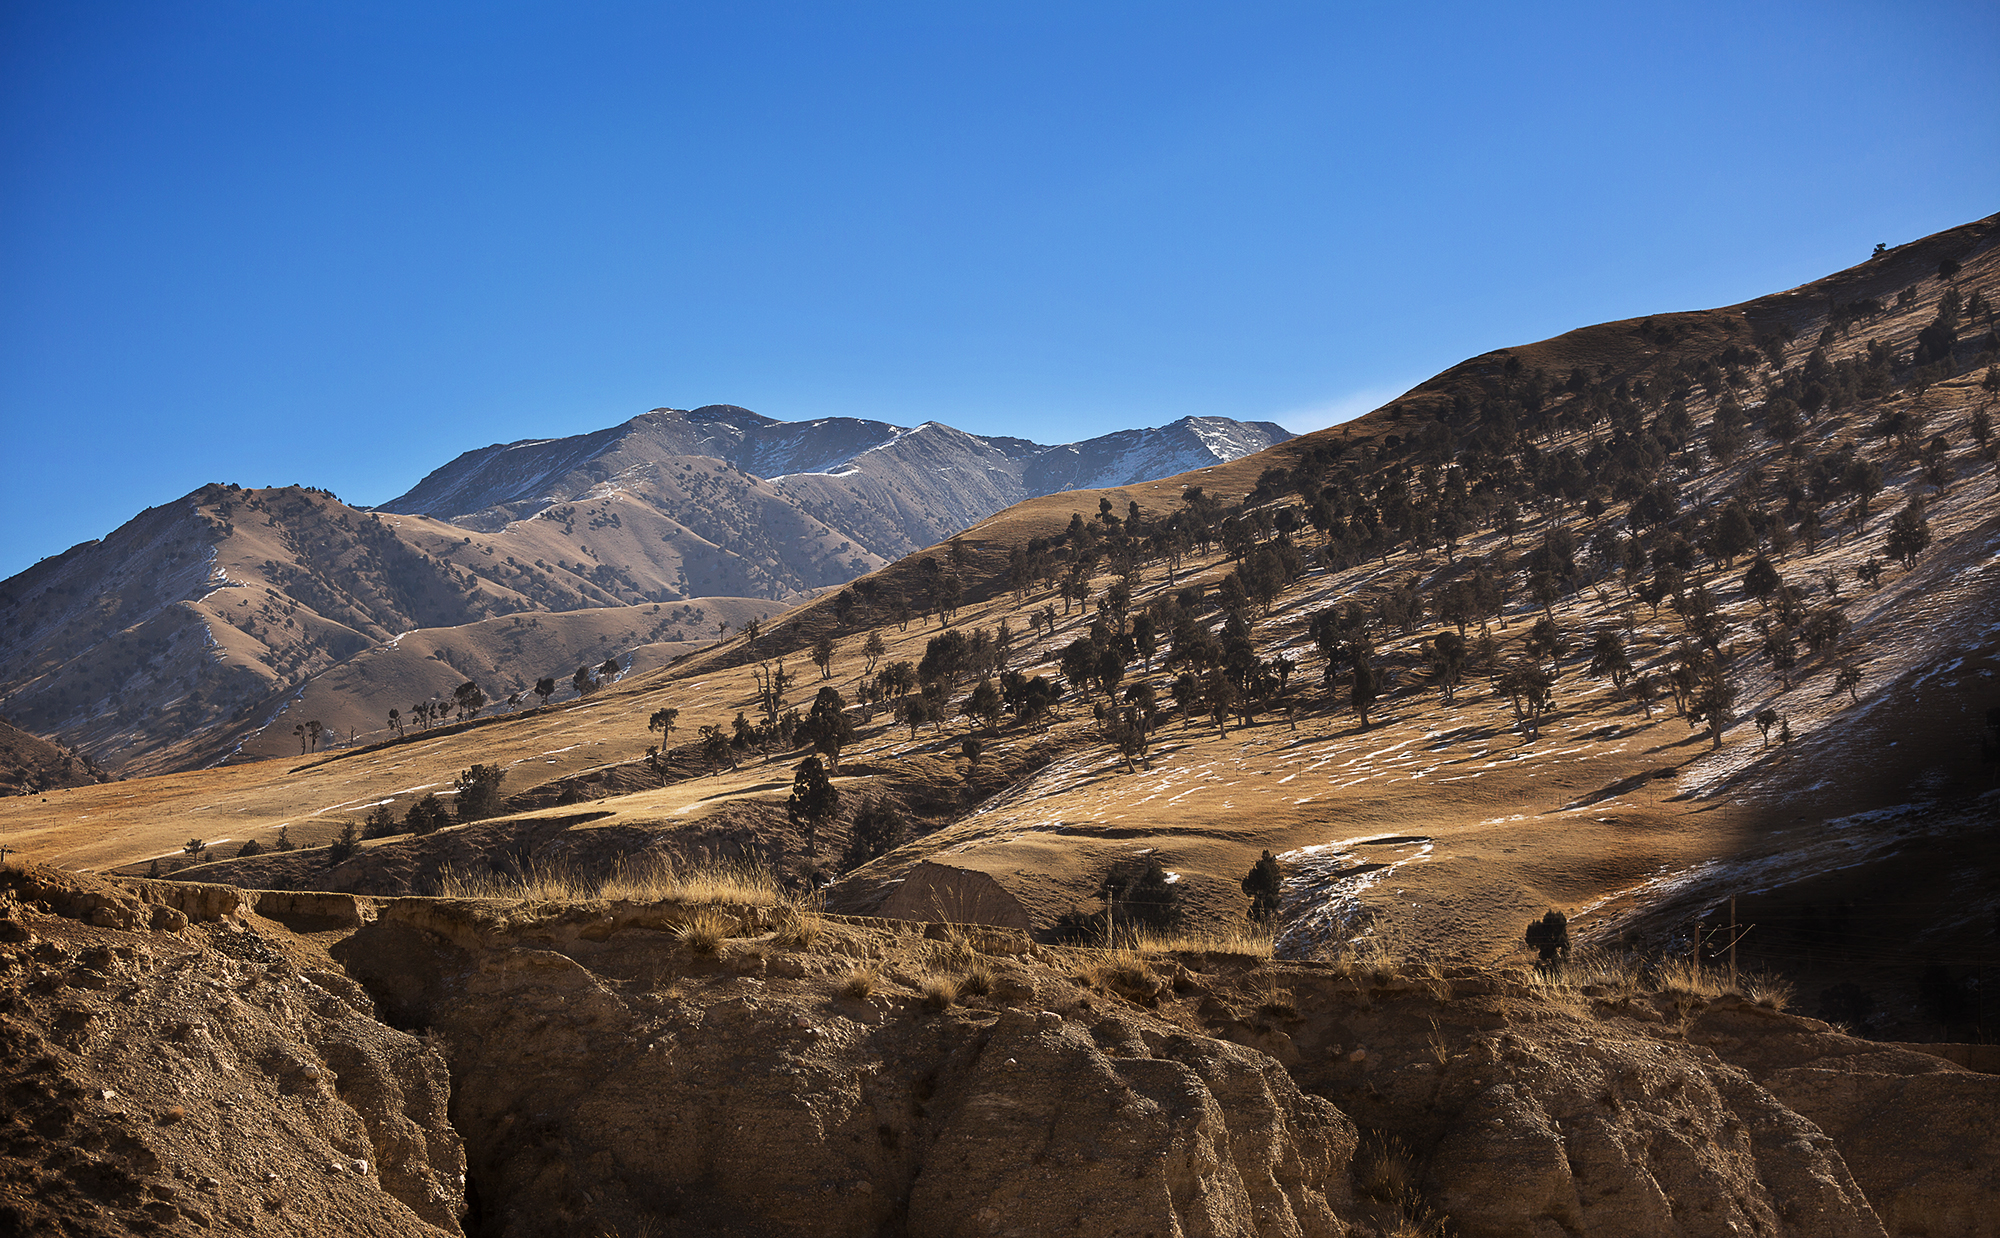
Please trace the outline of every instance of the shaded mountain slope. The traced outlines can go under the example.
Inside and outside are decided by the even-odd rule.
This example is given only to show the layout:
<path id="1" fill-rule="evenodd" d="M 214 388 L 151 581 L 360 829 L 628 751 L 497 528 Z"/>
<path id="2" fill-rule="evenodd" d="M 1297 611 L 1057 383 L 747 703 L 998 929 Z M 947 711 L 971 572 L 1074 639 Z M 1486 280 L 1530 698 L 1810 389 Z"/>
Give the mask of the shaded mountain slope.
<path id="1" fill-rule="evenodd" d="M 89 785 L 106 780 L 108 776 L 85 757 L 23 730 L 0 718 L 0 795 L 27 795 L 53 788 Z"/>

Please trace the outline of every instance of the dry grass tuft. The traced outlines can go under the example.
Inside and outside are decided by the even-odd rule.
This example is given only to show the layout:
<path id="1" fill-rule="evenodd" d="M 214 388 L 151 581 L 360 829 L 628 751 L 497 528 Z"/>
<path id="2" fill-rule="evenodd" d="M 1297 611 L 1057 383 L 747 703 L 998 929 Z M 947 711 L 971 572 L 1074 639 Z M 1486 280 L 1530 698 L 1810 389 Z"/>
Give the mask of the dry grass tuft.
<path id="1" fill-rule="evenodd" d="M 1697 958 L 1683 955 L 1662 960 L 1652 970 L 1652 988 L 1661 994 L 1677 998 L 1711 1000 L 1731 991 L 1728 975 L 1722 970 L 1706 967 Z"/>
<path id="2" fill-rule="evenodd" d="M 1397 1203 L 1400 1216 L 1386 1232 L 1386 1238 L 1446 1238 L 1445 1219 L 1437 1215 L 1428 1207 L 1413 1196 Z"/>
<path id="3" fill-rule="evenodd" d="M 1122 934 L 1115 944 L 1142 954 L 1153 955 L 1171 953 L 1222 953 L 1244 955 L 1269 960 L 1273 955 L 1273 939 L 1271 934 L 1253 928 L 1216 931 L 1184 930 L 1180 931 L 1144 930 Z"/>
<path id="4" fill-rule="evenodd" d="M 1407 1146 L 1397 1137 L 1374 1131 L 1363 1141 L 1355 1157 L 1355 1182 L 1363 1194 L 1380 1202 L 1393 1202 L 1414 1190 L 1415 1174 Z"/>
<path id="5" fill-rule="evenodd" d="M 692 911 L 676 932 L 676 938 L 681 944 L 697 954 L 712 955 L 719 953 L 724 942 L 737 931 L 739 925 L 733 916 L 711 908 L 705 908 Z"/>
<path id="6" fill-rule="evenodd" d="M 632 860 L 620 859 L 609 876 L 586 875 L 565 864 L 529 865 L 520 872 L 471 874 L 447 866 L 439 876 L 439 893 L 447 898 L 577 902 L 605 899 L 648 903 L 679 902 L 778 907 L 783 901 L 780 886 L 769 870 L 747 862 L 714 860 L 685 861 L 651 853 Z"/>
<path id="7" fill-rule="evenodd" d="M 961 993 L 961 981 L 959 977 L 933 973 L 925 978 L 920 990 L 923 1003 L 927 1008 L 940 1012 L 949 1008 L 957 1002 Z"/>
<path id="8" fill-rule="evenodd" d="M 1794 985 L 1780 977 L 1761 973 L 1742 977 L 1742 987 L 1745 998 L 1761 1006 L 1777 1011 L 1784 1011 L 1789 1007 L 1795 995 Z"/>
<path id="9" fill-rule="evenodd" d="M 1580 985 L 1563 971 L 1536 968 L 1521 975 L 1521 980 L 1530 994 L 1546 1005 L 1578 1015 L 1588 1014 L 1591 1008 L 1590 1000 L 1583 993 Z"/>
<path id="10" fill-rule="evenodd" d="M 1450 1046 L 1437 1021 L 1433 1018 L 1430 1022 L 1430 1032 L 1427 1042 L 1432 1056 L 1438 1066 L 1443 1067 L 1449 1064 L 1451 1056 Z"/>
<path id="11" fill-rule="evenodd" d="M 775 942 L 780 945 L 804 949 L 813 946 L 825 933 L 827 923 L 817 905 L 786 904 L 779 908 L 776 915 Z"/>
<path id="12" fill-rule="evenodd" d="M 1444 1220 L 1424 1203 L 1418 1189 L 1418 1175 L 1408 1148 L 1399 1138 L 1375 1132 L 1364 1140 L 1355 1157 L 1355 1181 L 1362 1195 L 1392 1210 L 1393 1215 L 1385 1232 L 1391 1238 L 1444 1238 Z"/>
<path id="13" fill-rule="evenodd" d="M 1434 960 L 1426 960 L 1416 964 L 1413 970 L 1413 975 L 1420 985 L 1438 1002 L 1450 1001 L 1453 993 L 1451 982 L 1442 965 Z"/>
<path id="14" fill-rule="evenodd" d="M 949 925 L 946 930 L 946 934 L 941 940 L 930 942 L 924 956 L 931 967 L 942 972 L 961 972 L 973 966 L 980 956 L 970 933 L 960 925 Z"/>
<path id="15" fill-rule="evenodd" d="M 1318 957 L 1343 979 L 1384 981 L 1407 969 L 1404 965 L 1406 952 L 1397 941 L 1385 934 L 1373 933 L 1342 942 L 1320 951 Z"/>
<path id="16" fill-rule="evenodd" d="M 1291 991 L 1280 986 L 1272 975 L 1263 975 L 1258 981 L 1255 995 L 1258 1001 L 1258 1011 L 1265 1016 L 1288 1020 L 1295 1020 L 1301 1017 Z"/>
<path id="17" fill-rule="evenodd" d="M 962 994 L 977 996 L 985 996 L 991 993 L 994 984 L 995 974 L 991 966 L 983 960 L 975 960 L 959 974 L 960 990 Z"/>
<path id="18" fill-rule="evenodd" d="M 1684 954 L 1649 961 L 1638 956 L 1585 949 L 1572 955 L 1561 967 L 1549 970 L 1535 969 L 1517 975 L 1530 992 L 1551 1005 L 1586 1014 L 1594 1001 L 1614 1002 L 1645 996 L 1666 999 L 1684 1020 L 1717 998 L 1733 994 L 1774 1010 L 1785 1010 L 1794 996 L 1793 986 L 1779 977 L 1762 974 L 1740 974 L 1733 983 L 1727 970 L 1705 965 L 1697 958 Z"/>
<path id="19" fill-rule="evenodd" d="M 1115 994 L 1136 1002 L 1144 1002 L 1156 996 L 1160 988 L 1159 982 L 1142 954 L 1130 947 L 1087 952 L 1087 959 L 1077 973 L 1077 979 L 1090 987 Z"/>
<path id="20" fill-rule="evenodd" d="M 880 979 L 880 973 L 874 966 L 863 966 L 852 967 L 843 977 L 839 990 L 842 996 L 852 1000 L 864 1000 L 873 994 Z"/>

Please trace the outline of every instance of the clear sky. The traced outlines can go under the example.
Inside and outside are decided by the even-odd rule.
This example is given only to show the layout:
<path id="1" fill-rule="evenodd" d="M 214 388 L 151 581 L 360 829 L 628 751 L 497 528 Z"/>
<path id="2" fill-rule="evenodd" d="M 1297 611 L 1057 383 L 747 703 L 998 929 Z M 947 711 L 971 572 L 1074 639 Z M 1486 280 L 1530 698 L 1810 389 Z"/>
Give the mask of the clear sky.
<path id="1" fill-rule="evenodd" d="M 1895 244 L 2000 210 L 2000 5 L 1984 2 L 1578 4 L 632 3 L 11 0 L 0 7 L 0 417 L 11 467 L 0 491 L 0 577 L 210 481 L 320 485 L 359 505 L 390 499 L 463 449 L 600 428 L 654 407 L 733 402 L 782 419 L 858 415 L 1063 441 L 1197 413 L 1279 421 L 1301 431 L 1361 413 L 1463 357 L 1605 319 L 1729 303 L 1812 279 Z"/>

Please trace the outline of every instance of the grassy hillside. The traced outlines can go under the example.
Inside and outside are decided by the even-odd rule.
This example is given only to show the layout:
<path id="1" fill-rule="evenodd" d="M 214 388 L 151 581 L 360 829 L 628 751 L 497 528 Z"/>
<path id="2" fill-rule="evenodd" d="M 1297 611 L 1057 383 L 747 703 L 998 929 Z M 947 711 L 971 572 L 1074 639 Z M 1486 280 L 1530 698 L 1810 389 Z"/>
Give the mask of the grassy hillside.
<path id="1" fill-rule="evenodd" d="M 1166 483 L 1032 500 L 762 627 L 567 704 L 362 751 L 61 792 L 61 813 L 0 811 L 0 831 L 35 858 L 90 868 L 148 861 L 200 836 L 219 862 L 246 838 L 320 842 L 377 805 L 397 816 L 477 762 L 501 765 L 517 816 L 366 844 L 350 859 L 322 853 L 211 864 L 217 880 L 384 891 L 438 882 L 445 868 L 563 866 L 604 873 L 640 850 L 749 856 L 798 881 L 833 877 L 832 906 L 905 915 L 994 907 L 1045 936 L 1104 911 L 1105 878 L 1158 862 L 1186 925 L 1242 930 L 1249 866 L 1270 849 L 1286 872 L 1279 949 L 1304 954 L 1359 936 L 1394 937 L 1440 956 L 1488 960 L 1520 951 L 1523 924 L 1549 906 L 1567 911 L 1580 938 L 1604 943 L 1684 941 L 1729 900 L 1801 889 L 1743 949 L 1821 985 L 1861 984 L 1895 1027 L 1934 1036 L 1963 1015 L 1966 969 L 1994 948 L 1993 768 L 1981 748 L 2000 658 L 1996 635 L 1993 307 L 2000 287 L 1992 219 L 1913 244 L 1814 285 L 1736 307 L 1605 325 L 1466 362 L 1364 420 Z M 818 830 L 817 856 L 785 809 L 802 751 L 782 733 L 823 686 L 841 693 L 856 733 L 839 754 L 840 813 Z M 890 807 L 903 821 L 886 854 L 845 874 L 851 845 Z M 1822 943 L 1843 900 L 1842 939 L 1875 943 L 1830 974 Z M 666 759 L 647 761 L 659 709 L 679 710 Z M 797 680 L 768 714 L 759 693 L 780 659 Z M 936 720 L 903 723 L 927 679 Z M 1051 711 L 1032 705 L 1035 676 L 1060 689 Z M 1959 895 L 1937 887 L 1939 865 L 1967 884 Z M 1004 708 L 978 714 L 982 678 Z M 831 640 L 825 677 L 808 652 Z"/>

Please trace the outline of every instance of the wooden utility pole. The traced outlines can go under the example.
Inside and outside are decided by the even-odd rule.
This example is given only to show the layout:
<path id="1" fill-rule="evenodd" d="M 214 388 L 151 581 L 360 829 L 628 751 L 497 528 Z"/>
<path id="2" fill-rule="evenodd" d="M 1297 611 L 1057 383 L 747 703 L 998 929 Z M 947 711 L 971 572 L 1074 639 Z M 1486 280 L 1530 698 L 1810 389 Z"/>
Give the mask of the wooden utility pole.
<path id="1" fill-rule="evenodd" d="M 1729 956 L 1730 980 L 1732 988 L 1736 987 L 1737 979 L 1737 900 L 1735 895 L 1730 898 L 1730 933 Z"/>

